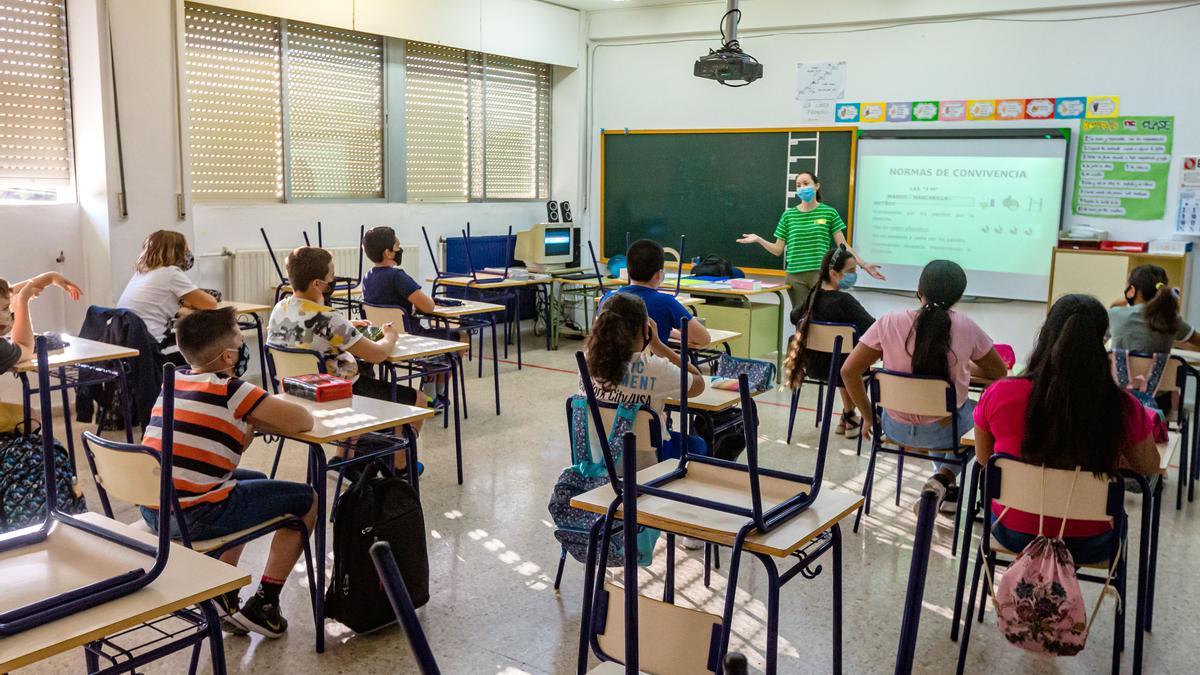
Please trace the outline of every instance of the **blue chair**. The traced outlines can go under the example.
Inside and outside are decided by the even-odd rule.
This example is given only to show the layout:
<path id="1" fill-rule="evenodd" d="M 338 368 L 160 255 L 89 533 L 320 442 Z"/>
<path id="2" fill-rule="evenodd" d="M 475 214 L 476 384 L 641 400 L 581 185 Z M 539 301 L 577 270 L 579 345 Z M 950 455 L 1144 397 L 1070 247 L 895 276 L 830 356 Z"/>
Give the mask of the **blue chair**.
<path id="1" fill-rule="evenodd" d="M 901 629 L 894 673 L 898 675 L 911 675 L 918 633 L 934 523 L 937 511 L 936 493 L 931 490 L 924 490 L 921 495 L 914 537 L 907 588 L 903 610 Z"/>
<path id="2" fill-rule="evenodd" d="M 842 352 L 848 354 L 857 345 L 859 336 L 854 324 L 811 321 L 809 325 L 805 353 L 822 353 L 829 354 L 831 359 L 835 338 L 841 336 L 843 345 L 850 345 Z M 792 390 L 786 440 L 789 445 L 792 439 L 794 423 L 798 410 L 800 395 L 800 386 Z M 815 377 L 807 372 L 802 384 L 816 384 L 818 388 L 817 401 L 823 400 L 827 377 Z M 820 425 L 820 416 L 819 411 L 814 417 L 814 428 Z M 799 332 L 792 338 L 799 339 Z M 861 444 L 859 444 L 859 454 L 861 454 Z"/>
<path id="3" fill-rule="evenodd" d="M 384 590 L 402 627 L 417 661 L 417 665 L 421 675 L 440 675 L 440 670 L 430 647 L 394 558 L 389 544 L 385 541 L 378 541 L 371 546 L 370 553 Z"/>

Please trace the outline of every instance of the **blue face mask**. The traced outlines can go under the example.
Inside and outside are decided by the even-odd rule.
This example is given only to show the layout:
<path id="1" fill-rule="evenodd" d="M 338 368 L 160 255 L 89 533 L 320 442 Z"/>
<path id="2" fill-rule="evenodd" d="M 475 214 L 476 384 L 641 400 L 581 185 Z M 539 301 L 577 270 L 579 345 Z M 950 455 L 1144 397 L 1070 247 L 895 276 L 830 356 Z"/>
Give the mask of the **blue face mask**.
<path id="1" fill-rule="evenodd" d="M 839 280 L 838 285 L 839 290 L 849 290 L 855 286 L 857 279 L 857 272 L 848 272 Z"/>
<path id="2" fill-rule="evenodd" d="M 804 202 L 812 201 L 815 197 L 815 189 L 811 186 L 800 187 L 796 192 L 797 198 Z"/>

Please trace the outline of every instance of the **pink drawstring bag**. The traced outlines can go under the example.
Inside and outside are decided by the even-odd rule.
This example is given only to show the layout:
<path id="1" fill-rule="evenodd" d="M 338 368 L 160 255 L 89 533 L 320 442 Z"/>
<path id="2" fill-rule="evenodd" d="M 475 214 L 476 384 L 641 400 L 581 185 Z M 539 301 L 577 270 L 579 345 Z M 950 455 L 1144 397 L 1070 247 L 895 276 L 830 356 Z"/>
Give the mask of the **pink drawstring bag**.
<path id="1" fill-rule="evenodd" d="M 993 582 L 990 566 L 985 565 L 998 626 L 1008 641 L 1031 652 L 1056 656 L 1073 656 L 1084 648 L 1091 625 L 1110 586 L 1113 574 L 1119 561 L 1120 549 L 1111 567 L 1104 587 L 1088 619 L 1073 559 L 1063 540 L 1067 519 L 1063 518 L 1058 537 L 1052 538 L 1043 535 L 1042 525 L 1044 517 L 1039 513 L 1039 534 L 1019 554 L 1003 575 L 997 588 Z M 1077 467 L 1064 512 L 1068 512 L 1079 471 Z M 1007 506 L 997 519 L 999 523 L 1007 512 Z M 1045 466 L 1043 469 L 1043 499 Z"/>

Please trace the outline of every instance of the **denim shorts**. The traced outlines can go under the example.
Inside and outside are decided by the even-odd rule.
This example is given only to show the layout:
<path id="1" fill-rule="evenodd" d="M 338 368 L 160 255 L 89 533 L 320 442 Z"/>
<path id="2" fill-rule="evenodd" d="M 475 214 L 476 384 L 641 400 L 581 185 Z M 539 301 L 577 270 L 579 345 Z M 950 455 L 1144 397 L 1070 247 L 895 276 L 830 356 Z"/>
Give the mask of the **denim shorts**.
<path id="1" fill-rule="evenodd" d="M 1096 535 L 1077 537 L 1063 537 L 1064 542 L 1073 559 L 1076 564 L 1092 564 L 1108 560 L 1112 549 L 1113 539 L 1117 534 L 1116 529 Z M 990 514 L 992 522 L 992 536 L 1000 546 L 1014 552 L 1021 552 L 1037 535 L 1014 531 L 996 521 L 996 514 Z"/>
<path id="2" fill-rule="evenodd" d="M 238 482 L 225 500 L 217 503 L 198 505 L 182 510 L 191 540 L 204 540 L 222 537 L 257 525 L 267 520 L 284 515 L 304 516 L 313 505 L 314 497 L 312 488 L 308 484 L 268 479 L 264 473 L 245 469 L 234 469 L 232 477 Z M 153 531 L 157 531 L 158 511 L 141 507 L 141 516 Z M 177 519 L 171 518 L 171 538 L 179 539 Z"/>
<path id="3" fill-rule="evenodd" d="M 882 419 L 882 431 L 892 441 L 903 446 L 927 449 L 953 449 L 958 443 L 959 439 L 953 438 L 953 430 L 948 418 L 925 424 L 912 424 L 896 420 L 884 409 Z M 973 428 L 973 414 L 976 404 L 975 400 L 969 399 L 956 411 L 959 437 Z"/>

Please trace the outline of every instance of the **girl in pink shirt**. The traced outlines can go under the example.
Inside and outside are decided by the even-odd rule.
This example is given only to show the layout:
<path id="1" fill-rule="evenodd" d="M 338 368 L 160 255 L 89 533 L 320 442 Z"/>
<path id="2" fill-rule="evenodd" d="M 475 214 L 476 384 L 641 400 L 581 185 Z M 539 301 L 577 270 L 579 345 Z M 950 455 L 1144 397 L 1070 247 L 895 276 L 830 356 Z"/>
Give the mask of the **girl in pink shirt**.
<path id="1" fill-rule="evenodd" d="M 1051 308 L 1024 373 L 1019 377 L 997 381 L 986 390 L 974 412 L 977 461 L 984 465 L 993 454 L 1007 455 L 1055 469 L 1081 468 L 1094 473 L 1112 475 L 1124 466 L 1144 474 L 1158 473 L 1159 457 L 1152 435 L 1151 413 L 1114 382 L 1104 340 L 1109 324 L 1105 308 L 1092 296 L 1078 294 L 1062 296 Z M 1111 550 L 1112 524 L 1105 522 L 1068 520 L 1063 537 L 1076 563 L 1090 563 L 1106 559 Z M 1010 509 L 1001 522 L 994 522 L 992 535 L 1002 547 L 1020 552 L 1038 533 L 1038 515 Z M 1057 518 L 1046 518 L 1043 532 L 1056 533 L 1061 524 Z M 1002 509 L 993 503 L 993 521 Z"/>
<path id="2" fill-rule="evenodd" d="M 863 414 L 863 435 L 869 437 L 875 422 L 863 378 L 869 368 L 882 357 L 884 369 L 942 378 L 954 384 L 957 404 L 957 428 L 960 435 L 971 429 L 974 402 L 967 397 L 972 374 L 989 379 L 1000 378 L 1008 371 L 986 333 L 970 317 L 950 310 L 961 299 L 967 284 L 966 274 L 958 264 L 947 260 L 934 260 L 926 265 L 919 279 L 917 294 L 922 303 L 920 309 L 895 311 L 882 316 L 863 335 L 840 372 L 847 390 Z M 951 416 L 937 417 L 912 415 L 885 410 L 879 423 L 888 439 L 905 447 L 931 450 L 930 455 L 949 460 L 957 457 L 958 438 L 954 438 Z M 957 503 L 957 462 L 935 462 L 937 470 L 925 485 L 939 493 L 939 507 L 953 513 Z"/>

